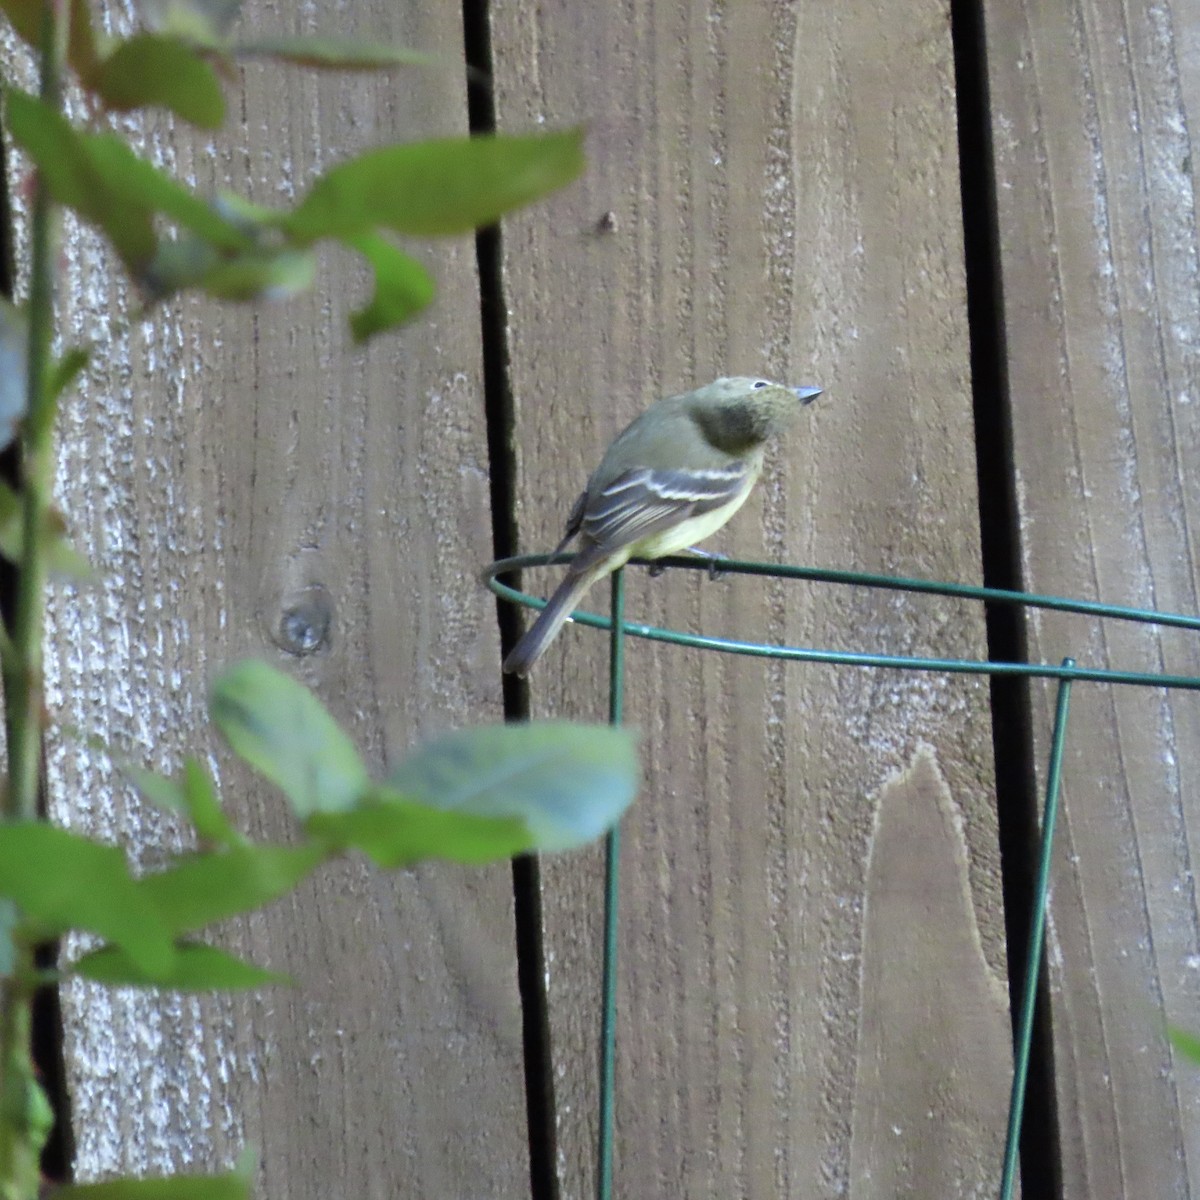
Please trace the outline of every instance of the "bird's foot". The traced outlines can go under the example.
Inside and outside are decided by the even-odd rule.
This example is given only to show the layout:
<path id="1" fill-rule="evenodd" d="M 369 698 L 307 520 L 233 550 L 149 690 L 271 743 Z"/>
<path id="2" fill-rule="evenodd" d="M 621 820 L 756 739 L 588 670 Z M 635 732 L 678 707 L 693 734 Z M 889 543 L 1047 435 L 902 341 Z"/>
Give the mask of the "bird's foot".
<path id="1" fill-rule="evenodd" d="M 729 560 L 729 556 L 723 553 L 705 550 L 695 546 L 687 548 L 687 552 L 708 562 L 708 575 L 711 582 L 723 577 L 726 573 L 719 568 L 721 563 Z"/>
<path id="2" fill-rule="evenodd" d="M 705 560 L 708 564 L 708 574 L 711 581 L 721 578 L 725 573 L 720 569 L 720 563 L 728 560 L 729 556 L 723 553 L 704 550 L 697 547 L 688 547 L 683 552 Z M 659 562 L 652 562 L 647 567 L 648 575 L 652 578 L 656 578 L 662 575 L 667 568 Z"/>

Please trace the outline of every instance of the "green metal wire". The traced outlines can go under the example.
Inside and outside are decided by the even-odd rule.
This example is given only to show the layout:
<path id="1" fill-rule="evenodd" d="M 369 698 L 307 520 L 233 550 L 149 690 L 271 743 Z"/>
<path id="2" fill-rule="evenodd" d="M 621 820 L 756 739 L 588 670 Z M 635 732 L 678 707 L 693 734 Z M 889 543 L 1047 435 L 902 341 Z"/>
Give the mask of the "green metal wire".
<path id="1" fill-rule="evenodd" d="M 1035 885 L 1032 925 L 1027 950 L 1022 995 L 1015 1041 L 1013 1077 L 999 1200 L 1011 1200 L 1015 1184 L 1019 1145 L 1031 1050 L 1036 996 L 1042 962 L 1051 859 L 1058 811 L 1063 758 L 1072 680 L 1064 677 L 1059 684 L 1047 778 L 1038 869 Z M 1063 667 L 1074 666 L 1073 660 L 1066 658 Z"/>
<path id="2" fill-rule="evenodd" d="M 614 827 L 606 837 L 603 977 L 602 982 L 602 1020 L 600 1046 L 600 1113 L 598 1145 L 597 1200 L 611 1200 L 613 1176 L 615 1097 L 616 1006 L 620 845 L 620 827 Z M 610 724 L 618 725 L 622 723 L 624 686 L 624 571 L 619 569 L 611 577 L 610 692 Z"/>
<path id="3" fill-rule="evenodd" d="M 1200 677 L 1080 666 L 1070 657 L 1058 664 L 919 657 L 770 645 L 680 632 L 624 621 L 623 571 L 612 577 L 611 617 L 580 611 L 571 615 L 581 625 L 610 630 L 610 721 L 620 723 L 624 688 L 624 637 L 628 635 L 694 648 L 793 661 L 889 669 L 1054 679 L 1059 685 L 1048 772 L 1033 914 L 1014 1048 L 1014 1070 L 999 1200 L 1011 1200 L 1015 1184 L 1022 1117 L 1027 1087 L 1037 986 L 1042 968 L 1051 853 L 1057 819 L 1070 694 L 1075 681 L 1200 691 Z M 761 576 L 935 595 L 990 604 L 1013 605 L 1200 632 L 1200 617 L 992 588 L 864 573 L 722 559 L 720 573 Z M 614 1091 L 619 833 L 614 830 L 607 841 L 598 1185 L 598 1200 L 612 1200 Z M 571 560 L 569 555 L 523 555 L 494 562 L 483 574 L 483 581 L 499 598 L 533 608 L 543 608 L 546 602 L 500 582 L 499 576 Z M 711 571 L 710 560 L 672 555 L 655 561 L 654 567 Z"/>
<path id="4" fill-rule="evenodd" d="M 1200 677 L 1050 664 L 906 656 L 769 645 L 732 639 L 682 633 L 643 624 L 623 622 L 624 634 L 682 646 L 790 661 L 931 672 L 1077 680 L 1123 685 L 1200 690 Z M 892 590 L 907 590 L 962 599 L 1051 610 L 1200 631 L 1200 617 L 964 585 L 892 578 L 864 573 L 829 571 L 722 559 L 718 569 L 725 574 L 763 575 Z M 499 582 L 498 576 L 533 566 L 569 560 L 569 556 L 528 555 L 497 561 L 483 573 L 483 581 L 499 597 L 529 607 L 542 608 L 546 602 Z M 711 563 L 682 557 L 657 559 L 655 566 L 710 571 Z M 609 617 L 577 610 L 571 619 L 585 626 L 610 629 Z"/>

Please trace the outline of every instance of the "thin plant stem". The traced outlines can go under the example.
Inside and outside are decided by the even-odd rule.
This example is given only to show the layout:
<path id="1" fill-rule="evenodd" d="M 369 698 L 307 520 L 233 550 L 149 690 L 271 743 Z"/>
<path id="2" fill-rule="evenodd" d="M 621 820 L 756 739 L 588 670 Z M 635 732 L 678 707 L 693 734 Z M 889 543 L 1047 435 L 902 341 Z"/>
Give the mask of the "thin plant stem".
<path id="1" fill-rule="evenodd" d="M 36 1200 L 41 1186 L 40 1157 L 50 1126 L 47 1101 L 37 1081 L 30 1049 L 32 1030 L 33 969 L 32 952 L 26 945 L 17 946 L 17 965 L 13 976 L 8 979 L 0 996 L 0 1106 L 0 1196 L 5 1200 Z"/>
<path id="2" fill-rule="evenodd" d="M 28 304 L 27 409 L 21 433 L 21 475 L 23 539 L 11 640 L 2 662 L 9 778 L 0 801 L 0 819 L 31 820 L 38 818 L 43 700 L 43 643 L 48 569 L 44 541 L 54 470 L 53 428 L 55 399 L 47 385 L 54 327 L 55 212 L 45 181 L 37 178 L 32 202 L 30 283 Z M 40 1186 L 39 1161 L 51 1122 L 45 1096 L 37 1082 L 31 1046 L 35 966 L 31 947 L 18 937 L 12 939 L 16 958 L 0 989 L 0 1196 L 5 1200 L 35 1200 Z M 69 34 L 68 0 L 43 0 L 39 88 L 42 99 L 57 109 L 60 105 L 60 82 Z M 10 926 L 17 915 L 10 908 L 4 915 Z"/>
<path id="3" fill-rule="evenodd" d="M 43 639 L 48 571 L 44 540 L 54 473 L 53 421 L 55 400 L 47 387 L 54 319 L 55 210 L 43 179 L 35 180 L 31 226 L 31 267 L 28 312 L 27 414 L 22 428 L 21 449 L 23 542 L 12 633 L 12 652 L 3 666 L 9 779 L 3 814 L 11 818 L 35 819 L 40 777 L 43 698 Z M 40 95 L 47 104 L 60 107 L 61 74 L 69 33 L 69 9 L 65 0 L 46 0 L 43 9 Z"/>

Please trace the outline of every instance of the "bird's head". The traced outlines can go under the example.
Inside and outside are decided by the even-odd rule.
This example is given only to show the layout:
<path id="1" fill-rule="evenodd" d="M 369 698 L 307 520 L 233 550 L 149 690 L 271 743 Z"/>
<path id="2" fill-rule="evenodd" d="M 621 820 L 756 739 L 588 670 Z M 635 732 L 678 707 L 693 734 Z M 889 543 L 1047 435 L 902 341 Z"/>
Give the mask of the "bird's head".
<path id="1" fill-rule="evenodd" d="M 816 387 L 793 387 L 757 377 L 735 377 L 721 377 L 694 393 L 696 414 L 714 443 L 731 450 L 760 443 L 785 429 L 800 409 L 813 401 L 822 391 Z"/>

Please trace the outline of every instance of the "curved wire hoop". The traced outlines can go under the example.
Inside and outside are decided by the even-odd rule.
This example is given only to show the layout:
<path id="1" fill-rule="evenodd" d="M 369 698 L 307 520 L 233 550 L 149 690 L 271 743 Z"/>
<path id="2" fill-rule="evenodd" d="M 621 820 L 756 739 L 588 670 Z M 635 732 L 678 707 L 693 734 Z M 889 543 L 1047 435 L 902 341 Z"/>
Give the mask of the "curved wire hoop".
<path id="1" fill-rule="evenodd" d="M 944 673 L 1052 679 L 1059 683 L 1047 773 L 1033 911 L 1014 1040 L 1014 1068 L 999 1194 L 1000 1200 L 1011 1200 L 1016 1180 L 1020 1134 L 1028 1077 L 1038 979 L 1043 968 L 1044 939 L 1052 847 L 1056 827 L 1071 688 L 1075 681 L 1200 691 L 1200 677 L 1160 672 L 1121 671 L 1079 664 L 1070 656 L 1057 664 L 921 657 L 774 645 L 685 633 L 624 620 L 623 570 L 612 575 L 610 616 L 578 611 L 571 618 L 582 625 L 610 631 L 610 721 L 620 723 L 624 688 L 624 639 L 626 635 L 693 648 L 789 661 Z M 1015 591 L 868 573 L 721 559 L 716 563 L 698 556 L 668 556 L 653 561 L 631 560 L 636 565 L 719 572 L 897 591 L 993 604 L 1061 612 L 1200 632 L 1200 617 Z M 613 829 L 606 842 L 605 921 L 600 1072 L 600 1113 L 597 1168 L 597 1200 L 611 1200 L 613 1169 L 617 928 L 619 881 L 619 830 Z M 492 563 L 482 574 L 483 583 L 502 600 L 538 610 L 547 602 L 500 581 L 500 577 L 529 568 L 569 562 L 573 554 L 516 556 Z"/>

